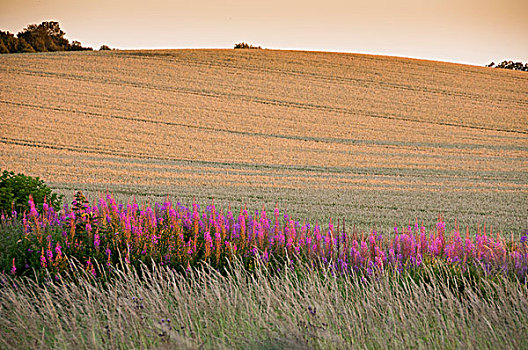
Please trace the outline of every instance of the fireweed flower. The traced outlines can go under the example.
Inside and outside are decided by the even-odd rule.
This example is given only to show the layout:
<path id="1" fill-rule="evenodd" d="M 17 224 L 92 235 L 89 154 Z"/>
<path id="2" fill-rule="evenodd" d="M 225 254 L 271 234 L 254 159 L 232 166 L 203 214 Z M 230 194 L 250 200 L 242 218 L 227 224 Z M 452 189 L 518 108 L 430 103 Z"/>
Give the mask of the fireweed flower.
<path id="1" fill-rule="evenodd" d="M 47 263 L 46 258 L 44 254 L 44 248 L 42 248 L 40 260 L 41 264 L 42 267 L 45 268 L 47 267 Z"/>
<path id="2" fill-rule="evenodd" d="M 272 255 L 281 258 L 285 255 L 305 257 L 313 263 L 313 259 L 319 259 L 337 272 L 358 271 L 367 277 L 369 272 L 376 274 L 386 271 L 403 270 L 441 261 L 457 265 L 462 268 L 476 264 L 486 264 L 492 272 L 516 273 L 524 281 L 528 264 L 528 232 L 521 232 L 520 244 L 511 246 L 499 238 L 479 229 L 476 236 L 461 237 L 458 231 L 446 232 L 445 223 L 440 219 L 428 234 L 423 224 L 406 225 L 400 230 L 394 225 L 394 235 L 373 231 L 365 234 L 353 235 L 342 230 L 336 233 L 330 221 L 328 230 L 322 230 L 320 224 L 312 225 L 293 220 L 286 214 L 282 215 L 276 207 L 271 218 L 267 218 L 265 210 L 250 212 L 243 210 L 236 216 L 229 210 L 225 216 L 212 205 L 201 211 L 196 203 L 190 209 L 180 204 L 174 206 L 168 202 L 162 205 L 145 206 L 140 210 L 137 204 L 117 205 L 111 196 L 107 196 L 92 207 L 88 205 L 81 212 L 96 214 L 92 221 L 81 220 L 85 234 L 77 234 L 75 212 L 65 206 L 59 215 L 48 205 L 47 214 L 38 216 L 36 212 L 21 215 L 25 235 L 43 235 L 35 254 L 41 249 L 40 264 L 44 269 L 63 256 L 62 247 L 73 248 L 72 254 L 90 254 L 93 246 L 98 252 L 103 242 L 107 247 L 103 256 L 108 258 L 107 265 L 111 266 L 111 253 L 108 247 L 115 247 L 115 253 L 123 255 L 128 264 L 132 260 L 154 254 L 162 258 L 163 262 L 174 266 L 178 264 L 185 266 L 191 261 L 195 263 L 205 257 L 214 256 L 217 263 L 226 257 L 236 255 L 244 258 L 253 257 L 267 262 Z M 58 236 L 47 236 L 51 232 L 57 232 Z"/>
<path id="3" fill-rule="evenodd" d="M 96 272 L 94 267 L 91 261 L 91 258 L 89 258 L 86 265 L 87 271 L 91 273 L 95 278 L 96 276 Z"/>
<path id="4" fill-rule="evenodd" d="M 36 209 L 33 199 L 34 198 L 30 195 L 29 197 L 28 204 L 30 208 L 30 216 L 35 218 L 39 216 L 38 211 Z"/>
<path id="5" fill-rule="evenodd" d="M 107 248 L 105 252 L 107 256 L 107 266 L 111 267 L 111 252 L 110 248 Z"/>
<path id="6" fill-rule="evenodd" d="M 100 236 L 98 234 L 94 234 L 94 246 L 98 251 L 100 244 Z"/>
<path id="7" fill-rule="evenodd" d="M 55 247 L 55 251 L 57 255 L 57 256 L 61 256 L 62 254 L 61 248 L 62 248 L 59 242 L 57 242 Z"/>

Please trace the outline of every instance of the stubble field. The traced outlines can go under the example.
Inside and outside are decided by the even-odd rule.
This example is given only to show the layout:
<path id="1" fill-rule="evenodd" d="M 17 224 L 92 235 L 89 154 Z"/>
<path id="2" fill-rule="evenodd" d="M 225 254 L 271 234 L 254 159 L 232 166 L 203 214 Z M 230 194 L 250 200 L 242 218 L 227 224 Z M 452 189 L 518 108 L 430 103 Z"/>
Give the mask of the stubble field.
<path id="1" fill-rule="evenodd" d="M 522 231 L 528 224 L 528 74 L 521 72 L 407 59 L 364 55 L 261 50 L 157 50 L 3 55 L 0 61 L 0 168 L 39 177 L 69 197 L 79 188 L 93 198 L 107 189 L 126 201 L 134 193 L 140 201 L 167 197 L 190 205 L 194 196 L 199 204 L 208 204 L 213 197 L 217 206 L 239 208 L 247 203 L 248 209 L 271 208 L 277 203 L 293 217 L 312 221 L 343 218 L 363 231 L 375 227 L 383 230 L 418 219 L 430 224 L 439 215 L 471 227 L 486 223 L 506 233 Z"/>

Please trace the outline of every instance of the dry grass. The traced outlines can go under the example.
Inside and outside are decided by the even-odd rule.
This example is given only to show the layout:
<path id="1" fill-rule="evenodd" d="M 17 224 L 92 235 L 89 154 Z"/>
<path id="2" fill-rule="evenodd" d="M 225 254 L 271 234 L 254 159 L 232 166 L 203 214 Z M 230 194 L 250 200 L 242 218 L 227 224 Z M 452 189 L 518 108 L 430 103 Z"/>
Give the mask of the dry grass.
<path id="1" fill-rule="evenodd" d="M 419 279 L 413 280 L 406 274 L 386 274 L 367 283 L 352 275 L 337 277 L 327 271 L 316 272 L 304 266 L 296 266 L 295 273 L 286 267 L 279 273 L 271 273 L 261 266 L 251 273 L 236 263 L 227 275 L 199 268 L 186 277 L 159 267 L 147 272 L 143 280 L 133 271 L 118 274 L 109 285 L 103 286 L 98 282 L 79 277 L 59 283 L 37 284 L 34 280 L 3 277 L 0 292 L 0 340 L 3 348 L 40 348 L 114 348 L 265 349 L 320 349 L 371 348 L 379 349 L 408 348 L 440 349 L 449 348 L 526 348 L 528 293 L 527 286 L 515 281 L 503 279 L 482 279 L 476 289 L 469 288 L 459 291 L 460 282 L 471 286 L 471 280 L 446 273 L 444 277 L 437 266 Z"/>
<path id="2" fill-rule="evenodd" d="M 507 232 L 525 230 L 528 219 L 528 81 L 527 73 L 426 61 L 362 55 L 258 50 L 162 50 L 35 54 L 2 56 L 0 66 L 0 167 L 40 177 L 70 196 L 75 188 L 94 193 L 108 189 L 126 199 L 132 193 L 144 198 L 157 198 L 169 195 L 188 204 L 194 195 L 203 204 L 213 197 L 222 206 L 243 204 L 272 206 L 277 202 L 295 217 L 326 220 L 325 214 L 343 217 L 365 230 L 375 225 L 385 228 L 416 218 L 430 221 L 441 212 L 467 226 L 485 222 Z"/>

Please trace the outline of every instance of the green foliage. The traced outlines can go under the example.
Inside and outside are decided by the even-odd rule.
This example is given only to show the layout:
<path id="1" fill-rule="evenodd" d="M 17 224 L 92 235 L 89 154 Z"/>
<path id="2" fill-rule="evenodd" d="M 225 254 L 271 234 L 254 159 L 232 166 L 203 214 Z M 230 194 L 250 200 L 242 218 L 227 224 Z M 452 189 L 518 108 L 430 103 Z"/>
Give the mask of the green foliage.
<path id="1" fill-rule="evenodd" d="M 71 51 L 78 51 L 93 50 L 89 47 L 83 47 L 79 41 L 74 41 L 70 44 L 69 40 L 65 38 L 65 32 L 61 30 L 58 22 L 50 21 L 39 24 L 30 24 L 15 36 L 9 32 L 0 31 L 0 53 L 13 53 L 36 52 Z"/>
<path id="2" fill-rule="evenodd" d="M 3 41 L 0 41 L 0 54 L 7 53 L 9 53 L 9 51 L 7 47 L 5 45 Z"/>
<path id="3" fill-rule="evenodd" d="M 20 51 L 19 50 L 20 44 L 19 39 L 16 38 L 12 33 L 8 32 L 0 31 L 0 53 L 11 53 L 22 52 Z M 27 45 L 25 41 L 23 42 Z"/>
<path id="4" fill-rule="evenodd" d="M 59 210 L 63 196 L 55 193 L 41 180 L 37 177 L 35 178 L 21 174 L 17 174 L 4 170 L 0 179 L 0 211 L 10 213 L 14 209 L 18 214 L 29 210 L 28 200 L 30 195 L 32 195 L 35 205 L 39 211 L 42 211 L 44 200 L 57 210 Z"/>
<path id="5" fill-rule="evenodd" d="M 30 45 L 22 38 L 18 40 L 17 51 L 15 52 L 22 53 L 31 52 L 35 52 L 35 49 Z"/>

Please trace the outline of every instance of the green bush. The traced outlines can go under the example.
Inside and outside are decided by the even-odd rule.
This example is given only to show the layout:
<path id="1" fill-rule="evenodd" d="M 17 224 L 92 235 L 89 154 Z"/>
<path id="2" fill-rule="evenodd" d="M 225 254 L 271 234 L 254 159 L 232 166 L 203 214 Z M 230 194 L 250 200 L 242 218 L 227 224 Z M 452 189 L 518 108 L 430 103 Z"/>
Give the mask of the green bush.
<path id="1" fill-rule="evenodd" d="M 63 196 L 55 193 L 41 180 L 37 177 L 35 178 L 21 174 L 17 174 L 4 170 L 0 179 L 0 212 L 4 212 L 10 214 L 14 209 L 18 214 L 29 210 L 28 202 L 30 194 L 32 195 L 36 208 L 42 212 L 44 200 L 56 210 L 59 210 L 61 205 Z"/>

